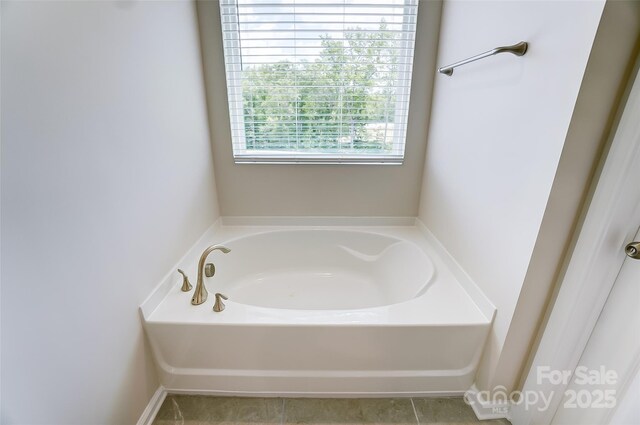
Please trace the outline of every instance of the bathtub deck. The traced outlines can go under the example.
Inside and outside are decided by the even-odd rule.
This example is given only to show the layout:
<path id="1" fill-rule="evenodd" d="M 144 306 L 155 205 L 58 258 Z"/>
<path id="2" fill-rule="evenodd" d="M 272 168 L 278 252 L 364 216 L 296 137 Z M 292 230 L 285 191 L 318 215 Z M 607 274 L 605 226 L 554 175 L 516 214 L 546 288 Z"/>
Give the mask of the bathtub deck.
<path id="1" fill-rule="evenodd" d="M 381 325 L 465 325 L 489 325 L 492 321 L 495 309 L 430 233 L 426 229 L 417 226 L 356 227 L 358 231 L 394 236 L 415 243 L 432 259 L 438 271 L 435 283 L 429 287 L 427 297 L 397 304 L 361 309 L 323 310 L 304 310 L 269 308 L 237 303 L 232 298 L 225 302 L 227 308 L 221 313 L 212 312 L 214 292 L 224 292 L 224 282 L 216 281 L 217 275 L 205 281 L 209 292 L 209 300 L 201 306 L 191 306 L 190 301 L 192 293 L 180 292 L 181 276 L 175 273 L 167 277 L 165 281 L 140 308 L 146 321 L 157 323 L 230 324 L 242 325 L 247 323 L 266 324 L 327 324 L 346 325 L 363 323 Z M 197 254 L 210 242 L 219 243 L 226 240 L 256 233 L 284 230 L 290 230 L 292 226 L 217 226 L 202 238 L 206 241 L 195 247 L 182 267 L 195 283 Z M 333 297 L 355 296 L 332 291 Z M 324 230 L 345 229 L 342 226 L 323 227 Z M 297 227 L 306 230 L 314 227 Z"/>

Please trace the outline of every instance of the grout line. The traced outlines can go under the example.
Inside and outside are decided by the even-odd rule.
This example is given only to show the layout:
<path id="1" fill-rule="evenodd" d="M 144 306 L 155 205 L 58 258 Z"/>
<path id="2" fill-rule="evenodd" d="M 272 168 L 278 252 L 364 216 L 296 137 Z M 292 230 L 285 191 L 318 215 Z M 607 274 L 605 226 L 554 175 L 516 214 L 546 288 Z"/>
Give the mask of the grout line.
<path id="1" fill-rule="evenodd" d="M 284 425 L 285 418 L 286 400 L 285 398 L 282 398 L 282 409 L 280 425 Z"/>
<path id="2" fill-rule="evenodd" d="M 419 425 L 420 423 L 415 406 L 413 399 L 413 397 L 410 398 L 410 399 L 414 414 L 414 415 L 416 419 L 416 423 Z"/>

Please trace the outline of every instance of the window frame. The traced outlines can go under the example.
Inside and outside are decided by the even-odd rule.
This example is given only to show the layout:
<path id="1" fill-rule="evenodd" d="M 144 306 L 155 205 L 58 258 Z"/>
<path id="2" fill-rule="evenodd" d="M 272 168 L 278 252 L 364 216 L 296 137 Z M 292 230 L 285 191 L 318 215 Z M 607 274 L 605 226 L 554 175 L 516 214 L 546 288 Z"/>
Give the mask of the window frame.
<path id="1" fill-rule="evenodd" d="M 227 98 L 226 102 L 229 109 L 229 120 L 233 159 L 235 164 L 348 164 L 371 165 L 400 165 L 404 164 L 409 128 L 409 117 L 411 110 L 410 100 L 411 94 L 414 90 L 415 76 L 414 72 L 419 15 L 421 9 L 418 0 L 415 5 L 406 3 L 405 7 L 415 7 L 414 23 L 415 27 L 413 34 L 401 42 L 401 49 L 411 48 L 411 58 L 400 65 L 404 68 L 398 73 L 398 80 L 411 76 L 409 84 L 399 88 L 405 92 L 396 96 L 396 103 L 404 96 L 407 104 L 406 109 L 400 108 L 394 108 L 396 115 L 393 122 L 404 121 L 402 135 L 394 135 L 394 139 L 401 138 L 401 149 L 396 149 L 389 153 L 313 153 L 297 152 L 284 154 L 275 150 L 265 150 L 264 152 L 236 153 L 235 140 L 239 140 L 246 147 L 246 137 L 244 133 L 244 108 L 241 84 L 230 86 L 228 77 L 229 73 L 242 73 L 242 64 L 238 61 L 227 61 L 226 53 L 228 40 L 224 36 L 224 24 L 221 12 L 220 16 L 220 27 L 223 33 L 223 54 L 225 69 L 224 85 L 227 92 Z M 233 114 L 239 119 L 239 126 L 234 129 Z M 409 22 L 403 22 L 403 27 L 413 25 Z M 238 77 L 234 81 L 241 82 L 243 77 Z M 220 0 L 221 7 L 226 0 Z M 410 15 L 404 15 L 403 20 Z M 393 145 L 398 145 L 395 139 Z"/>

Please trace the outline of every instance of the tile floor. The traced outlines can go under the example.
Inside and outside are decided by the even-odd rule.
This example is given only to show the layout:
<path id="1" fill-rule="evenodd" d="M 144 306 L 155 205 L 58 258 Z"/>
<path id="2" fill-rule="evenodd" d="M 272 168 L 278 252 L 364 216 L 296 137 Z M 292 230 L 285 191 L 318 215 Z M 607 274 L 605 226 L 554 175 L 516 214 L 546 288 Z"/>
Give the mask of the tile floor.
<path id="1" fill-rule="evenodd" d="M 361 424 L 374 425 L 378 424 L 417 425 L 430 424 L 453 425 L 483 424 L 488 425 L 509 425 L 509 421 L 503 420 L 478 421 L 470 407 L 460 398 L 408 398 L 386 399 L 323 399 L 211 397 L 207 396 L 175 395 L 170 394 L 166 398 L 152 425 L 243 425 L 328 424 Z"/>

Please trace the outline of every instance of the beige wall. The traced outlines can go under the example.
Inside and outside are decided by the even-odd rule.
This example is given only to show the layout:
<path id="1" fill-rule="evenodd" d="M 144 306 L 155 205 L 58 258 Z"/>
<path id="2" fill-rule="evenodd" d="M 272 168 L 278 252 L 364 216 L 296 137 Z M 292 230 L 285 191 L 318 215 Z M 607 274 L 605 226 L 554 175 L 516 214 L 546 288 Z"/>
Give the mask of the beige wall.
<path id="1" fill-rule="evenodd" d="M 637 24 L 629 10 L 602 25 L 600 21 L 605 5 L 603 1 L 575 2 L 498 2 L 453 0 L 444 4 L 438 62 L 446 63 L 493 46 L 525 40 L 530 42 L 530 51 L 522 58 L 504 55 L 461 68 L 452 78 L 441 77 L 436 80 L 419 215 L 499 309 L 476 382 L 487 390 L 498 385 L 514 388 L 574 225 L 594 164 L 598 157 L 625 75 L 637 33 Z M 628 9 L 633 2 L 615 2 L 617 10 Z"/>
<path id="2" fill-rule="evenodd" d="M 530 42 L 529 52 L 521 58 L 506 54 L 483 60 L 456 70 L 452 77 L 440 76 L 436 81 L 419 216 L 477 283 L 498 309 L 480 374 L 480 385 L 488 385 L 497 366 L 532 254 L 603 6 L 603 1 L 577 2 L 522 2 L 460 1 L 445 2 L 442 19 L 438 63 L 449 63 L 500 45 L 511 44 L 522 40 Z"/>
<path id="3" fill-rule="evenodd" d="M 221 211 L 224 216 L 298 216 L 302 215 L 355 216 L 417 216 L 420 184 L 424 162 L 426 135 L 433 78 L 441 4 L 435 1 L 421 2 L 419 9 L 416 49 L 414 64 L 414 79 L 411 97 L 405 160 L 404 165 L 278 165 L 234 164 L 232 154 L 219 11 L 219 3 L 215 1 L 199 1 L 198 6 L 209 110 L 209 120 L 212 131 L 212 140 Z"/>
<path id="4" fill-rule="evenodd" d="M 9 2 L 3 0 L 1 29 L 2 137 L 1 182 L 2 288 L 1 423 L 112 424 L 135 424 L 158 384 L 138 315 L 137 306 L 218 215 L 206 113 L 195 8 L 191 2 Z"/>

